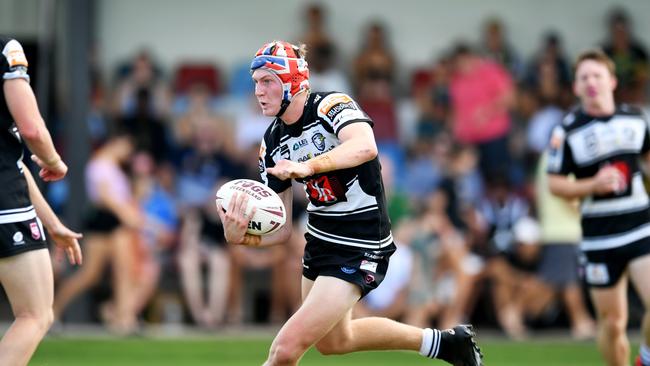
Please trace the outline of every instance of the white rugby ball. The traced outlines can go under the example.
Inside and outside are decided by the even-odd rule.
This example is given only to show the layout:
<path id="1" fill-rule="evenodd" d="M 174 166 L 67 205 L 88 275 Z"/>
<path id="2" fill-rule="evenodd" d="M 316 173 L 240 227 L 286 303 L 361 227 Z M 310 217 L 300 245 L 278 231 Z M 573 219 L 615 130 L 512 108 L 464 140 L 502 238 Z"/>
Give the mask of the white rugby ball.
<path id="1" fill-rule="evenodd" d="M 286 223 L 286 210 L 280 197 L 273 190 L 262 183 L 257 181 L 246 179 L 238 179 L 227 182 L 220 187 L 216 194 L 216 202 L 220 204 L 224 210 L 228 209 L 232 197 L 234 193 L 243 193 L 249 196 L 248 205 L 246 209 L 247 216 L 250 216 L 253 207 L 256 207 L 256 211 L 253 217 L 251 217 L 248 226 L 247 233 L 255 235 L 267 235 L 277 231 Z"/>

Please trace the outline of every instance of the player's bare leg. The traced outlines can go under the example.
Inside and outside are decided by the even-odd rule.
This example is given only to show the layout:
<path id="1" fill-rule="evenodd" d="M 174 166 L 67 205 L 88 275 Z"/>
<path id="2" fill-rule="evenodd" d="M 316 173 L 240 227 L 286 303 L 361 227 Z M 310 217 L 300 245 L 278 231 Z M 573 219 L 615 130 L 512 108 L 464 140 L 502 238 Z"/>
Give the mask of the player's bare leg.
<path id="1" fill-rule="evenodd" d="M 310 346 L 316 344 L 316 348 L 323 354 L 345 353 L 363 349 L 392 349 L 396 348 L 418 350 L 421 342 L 422 330 L 418 328 L 397 323 L 391 320 L 379 318 L 366 318 L 371 321 L 364 321 L 353 327 L 351 325 L 351 309 L 360 297 L 360 291 L 357 286 L 332 277 L 318 277 L 315 282 L 303 278 L 303 293 L 309 293 L 299 310 L 287 322 L 273 342 L 266 365 L 271 366 L 295 365 Z M 386 330 L 386 324 L 398 324 L 397 330 L 391 332 Z M 341 336 L 346 337 L 338 342 L 333 341 L 335 336 Z M 371 340 L 362 338 L 365 333 Z M 372 322 L 373 328 L 367 329 Z"/>
<path id="2" fill-rule="evenodd" d="M 386 318 L 372 317 L 352 320 L 352 308 L 360 297 L 360 291 L 357 286 L 333 277 L 320 276 L 313 282 L 303 278 L 303 293 L 308 293 L 301 308 L 287 322 L 273 341 L 266 366 L 295 366 L 307 349 L 313 344 L 323 354 L 342 354 L 365 350 L 407 350 L 420 351 L 423 341 L 423 329 L 404 324 Z"/>
<path id="3" fill-rule="evenodd" d="M 10 301 L 15 320 L 0 342 L 0 365 L 22 366 L 27 364 L 41 340 L 49 328 L 53 320 L 52 306 L 53 296 L 53 276 L 50 258 L 47 249 L 41 249 L 6 258 L 0 260 L 0 280 Z"/>
<path id="4" fill-rule="evenodd" d="M 636 259 L 630 263 L 629 268 L 630 277 L 637 291 L 641 298 L 645 308 L 641 331 L 642 339 L 642 352 L 646 353 L 646 358 L 650 352 L 650 282 L 646 279 L 650 278 L 650 255 Z M 646 359 L 644 364 L 650 364 Z"/>
<path id="5" fill-rule="evenodd" d="M 627 284 L 627 276 L 622 276 L 618 283 L 613 287 L 609 288 L 592 288 L 590 291 L 595 308 L 598 322 L 598 329 L 597 340 L 598 346 L 608 366 L 627 366 L 630 353 L 629 341 L 626 334 L 626 327 L 628 319 Z"/>

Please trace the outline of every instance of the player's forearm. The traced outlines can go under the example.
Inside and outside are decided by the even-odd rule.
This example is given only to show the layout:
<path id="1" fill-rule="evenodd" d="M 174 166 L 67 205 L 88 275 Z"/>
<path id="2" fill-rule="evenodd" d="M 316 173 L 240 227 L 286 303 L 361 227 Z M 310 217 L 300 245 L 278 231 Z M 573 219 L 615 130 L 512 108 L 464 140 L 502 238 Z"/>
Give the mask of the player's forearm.
<path id="1" fill-rule="evenodd" d="M 579 199 L 594 194 L 594 185 L 595 183 L 594 178 L 587 178 L 572 180 L 564 176 L 552 174 L 549 174 L 548 182 L 550 191 L 555 195 L 567 199 Z"/>
<path id="2" fill-rule="evenodd" d="M 378 153 L 376 145 L 373 140 L 368 141 L 364 136 L 357 137 L 346 141 L 340 145 L 328 152 L 311 159 L 304 163 L 310 167 L 315 174 L 354 167 L 362 164 L 375 158 Z"/>
<path id="3" fill-rule="evenodd" d="M 40 191 L 28 168 L 23 164 L 21 163 L 28 187 L 29 196 L 38 216 L 41 220 L 46 228 L 50 230 L 54 227 L 60 224 L 60 221 L 47 202 Z"/>

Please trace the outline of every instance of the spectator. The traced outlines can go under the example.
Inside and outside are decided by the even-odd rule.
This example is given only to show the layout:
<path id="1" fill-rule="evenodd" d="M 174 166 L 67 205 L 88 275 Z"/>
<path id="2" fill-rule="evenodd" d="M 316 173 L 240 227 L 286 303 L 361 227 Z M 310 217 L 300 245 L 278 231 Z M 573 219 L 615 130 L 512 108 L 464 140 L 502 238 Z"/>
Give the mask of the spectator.
<path id="1" fill-rule="evenodd" d="M 132 116 L 137 111 L 137 94 L 138 90 L 147 89 L 151 97 L 149 100 L 148 108 L 153 115 L 159 118 L 165 117 L 169 114 L 170 100 L 169 89 L 162 77 L 162 73 L 159 67 L 155 65 L 151 58 L 151 55 L 145 50 L 141 50 L 129 64 L 122 66 L 118 72 L 118 77 L 116 91 L 113 102 L 113 115 L 124 117 Z"/>
<path id="2" fill-rule="evenodd" d="M 508 148 L 508 137 L 511 127 L 509 112 L 514 102 L 514 89 L 511 78 L 506 70 L 498 64 L 482 58 L 474 53 L 469 47 L 459 43 L 455 49 L 453 59 L 454 71 L 450 84 L 453 132 L 455 141 L 476 146 L 479 152 L 480 160 L 479 166 L 484 178 L 498 171 L 503 171 L 509 167 L 510 155 Z"/>
<path id="3" fill-rule="evenodd" d="M 59 287 L 54 300 L 54 317 L 60 319 L 67 305 L 78 295 L 100 281 L 106 265 L 111 264 L 113 277 L 113 305 L 103 306 L 104 316 L 110 329 L 120 334 L 127 334 L 133 332 L 137 324 L 133 309 L 132 293 L 133 283 L 132 271 L 134 267 L 133 248 L 133 235 L 143 227 L 144 219 L 134 199 L 129 179 L 120 165 L 128 161 L 134 149 L 134 142 L 128 134 L 118 133 L 107 141 L 92 157 L 86 168 L 86 180 L 87 192 L 92 205 L 90 212 L 86 215 L 84 248 L 85 260 L 84 266 L 70 277 L 65 279 Z"/>
<path id="4" fill-rule="evenodd" d="M 570 202 L 551 194 L 546 174 L 547 156 L 543 154 L 537 167 L 536 184 L 537 211 L 540 222 L 542 246 L 538 274 L 545 288 L 534 294 L 539 308 L 549 305 L 547 299 L 551 300 L 556 296 L 560 297 L 566 309 L 571 325 L 572 336 L 577 339 L 593 338 L 595 334 L 595 324 L 587 309 L 578 277 L 578 245 L 581 239 L 580 215 L 577 201 Z"/>
<path id="5" fill-rule="evenodd" d="M 646 48 L 636 39 L 632 31 L 632 24 L 626 12 L 621 8 L 616 8 L 610 12 L 608 19 L 609 33 L 609 39 L 604 43 L 603 48 L 604 52 L 615 62 L 616 74 L 618 85 L 615 91 L 615 96 L 619 102 L 628 103 L 644 103 L 647 84 L 649 77 L 648 68 L 650 67 Z"/>
<path id="6" fill-rule="evenodd" d="M 525 67 L 518 54 L 508 42 L 506 38 L 503 22 L 496 18 L 491 18 L 486 21 L 483 28 L 483 42 L 481 48 L 481 53 L 489 59 L 500 64 L 513 76 L 515 80 L 521 80 L 525 72 Z"/>

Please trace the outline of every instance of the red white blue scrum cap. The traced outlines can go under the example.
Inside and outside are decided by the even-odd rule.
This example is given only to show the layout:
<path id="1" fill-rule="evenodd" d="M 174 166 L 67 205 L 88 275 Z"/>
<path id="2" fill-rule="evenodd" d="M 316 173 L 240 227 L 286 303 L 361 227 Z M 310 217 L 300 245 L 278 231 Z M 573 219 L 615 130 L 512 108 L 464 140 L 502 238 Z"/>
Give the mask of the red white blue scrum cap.
<path id="1" fill-rule="evenodd" d="M 283 91 L 283 103 L 288 104 L 294 96 L 303 90 L 309 90 L 309 73 L 307 61 L 301 56 L 299 47 L 290 43 L 282 41 L 273 41 L 262 46 L 257 52 L 251 64 L 251 72 L 260 69 L 266 70 L 277 76 L 282 83 Z"/>

